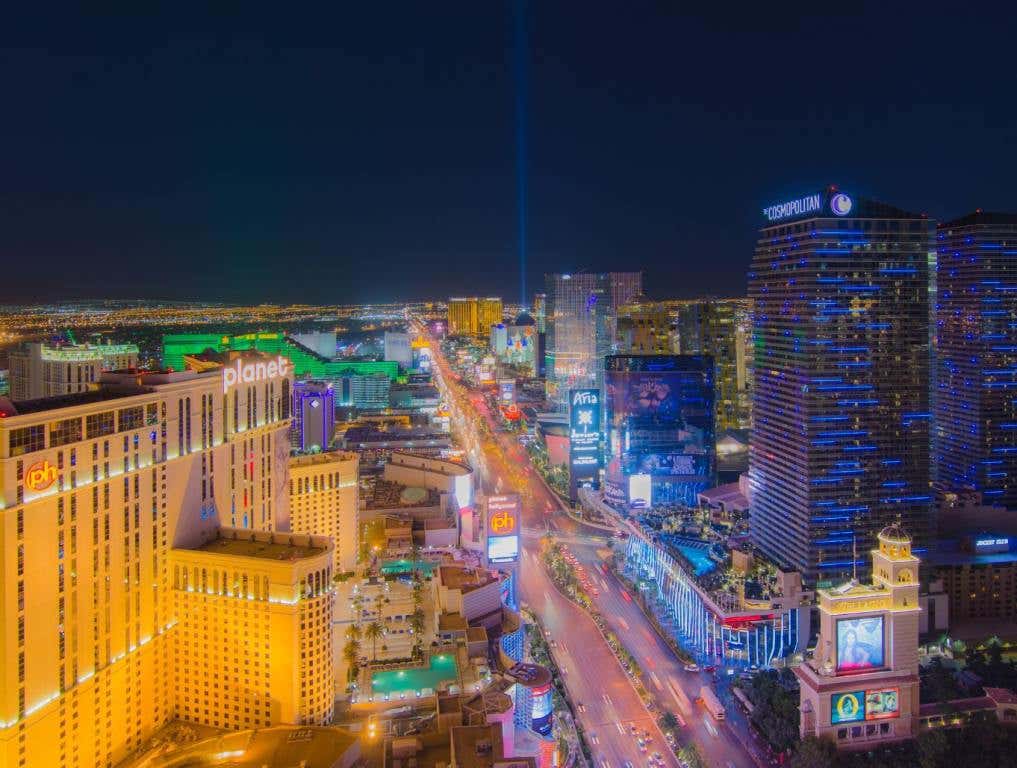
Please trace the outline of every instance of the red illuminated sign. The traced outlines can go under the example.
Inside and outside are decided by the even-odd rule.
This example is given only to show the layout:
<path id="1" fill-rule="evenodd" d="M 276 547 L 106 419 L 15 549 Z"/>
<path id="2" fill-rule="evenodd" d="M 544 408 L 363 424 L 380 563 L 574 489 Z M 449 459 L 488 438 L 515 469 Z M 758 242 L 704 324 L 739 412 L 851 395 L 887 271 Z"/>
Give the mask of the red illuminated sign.
<path id="1" fill-rule="evenodd" d="M 33 464 L 26 470 L 25 477 L 25 484 L 31 491 L 42 491 L 49 487 L 57 478 L 57 469 L 47 459 Z"/>

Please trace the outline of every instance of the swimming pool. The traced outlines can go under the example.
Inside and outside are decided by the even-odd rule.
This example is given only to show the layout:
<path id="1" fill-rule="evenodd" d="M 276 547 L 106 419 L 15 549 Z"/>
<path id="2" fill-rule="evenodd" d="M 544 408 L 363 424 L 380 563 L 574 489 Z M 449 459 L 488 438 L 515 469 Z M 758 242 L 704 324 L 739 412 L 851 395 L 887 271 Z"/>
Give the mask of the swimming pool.
<path id="1" fill-rule="evenodd" d="M 457 683 L 458 679 L 456 663 L 451 653 L 431 656 L 429 668 L 390 670 L 375 673 L 372 677 L 372 694 L 383 695 L 397 696 L 401 694 L 415 694 L 426 689 L 437 689 L 442 682 Z"/>
<path id="2" fill-rule="evenodd" d="M 709 555 L 709 542 L 672 536 L 668 543 L 677 550 L 692 564 L 696 576 L 702 576 L 711 572 L 717 568 L 717 563 Z"/>
<path id="3" fill-rule="evenodd" d="M 380 567 L 380 571 L 383 575 L 404 574 L 408 574 L 415 570 L 420 570 L 424 576 L 431 576 L 437 564 L 426 561 L 416 561 L 416 564 L 412 561 L 408 559 L 385 561 Z"/>

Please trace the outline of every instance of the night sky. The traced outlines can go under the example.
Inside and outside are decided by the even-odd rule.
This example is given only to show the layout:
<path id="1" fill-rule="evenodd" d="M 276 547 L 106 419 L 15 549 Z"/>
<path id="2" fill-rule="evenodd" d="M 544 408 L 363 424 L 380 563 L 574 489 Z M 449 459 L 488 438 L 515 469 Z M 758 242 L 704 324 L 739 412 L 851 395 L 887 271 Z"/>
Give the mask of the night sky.
<path id="1" fill-rule="evenodd" d="M 511 3 L 473 2 L 336 3 L 323 15 L 305 15 L 300 4 L 273 4 L 259 17 L 244 4 L 217 3 L 214 15 L 186 17 L 137 8 L 114 13 L 50 11 L 44 19 L 4 18 L 1 26 L 0 299 L 8 301 L 95 297 L 328 302 L 409 300 L 470 292 L 518 298 L 515 43 Z M 741 14 L 718 2 L 716 11 L 681 12 L 678 2 L 543 2 L 525 10 L 529 286 L 532 293 L 545 272 L 645 268 L 651 297 L 742 294 L 762 206 L 831 184 L 940 218 L 983 209 L 1017 210 L 1017 69 L 1014 65 L 1015 14 L 1004 5 L 952 5 L 948 16 L 927 3 L 829 4 L 757 3 Z"/>

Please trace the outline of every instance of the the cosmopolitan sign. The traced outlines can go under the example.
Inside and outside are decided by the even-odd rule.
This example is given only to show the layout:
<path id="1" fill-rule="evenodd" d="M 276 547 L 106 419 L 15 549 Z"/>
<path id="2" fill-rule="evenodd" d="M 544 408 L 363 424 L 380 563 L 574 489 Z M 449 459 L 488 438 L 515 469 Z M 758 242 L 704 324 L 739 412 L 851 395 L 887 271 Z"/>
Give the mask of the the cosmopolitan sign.
<path id="1" fill-rule="evenodd" d="M 290 360 L 282 356 L 277 356 L 273 361 L 248 361 L 238 358 L 231 365 L 224 367 L 222 375 L 223 383 L 223 392 L 226 393 L 233 387 L 240 384 L 261 382 L 288 375 L 290 368 Z"/>
<path id="2" fill-rule="evenodd" d="M 822 207 L 822 193 L 818 193 L 797 199 L 770 206 L 763 209 L 764 215 L 770 222 L 820 211 Z"/>

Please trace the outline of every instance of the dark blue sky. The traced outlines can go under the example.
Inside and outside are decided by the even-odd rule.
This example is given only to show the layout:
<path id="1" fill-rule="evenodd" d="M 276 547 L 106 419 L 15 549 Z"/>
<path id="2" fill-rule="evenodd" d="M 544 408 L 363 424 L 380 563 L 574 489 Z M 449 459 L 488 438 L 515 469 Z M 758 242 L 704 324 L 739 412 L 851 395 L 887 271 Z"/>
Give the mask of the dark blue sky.
<path id="1" fill-rule="evenodd" d="M 260 16 L 239 2 L 198 18 L 146 10 L 47 14 L 49 18 L 5 19 L 0 32 L 0 258 L 4 300 L 138 296 L 218 300 L 338 302 L 412 299 L 475 291 L 518 297 L 512 12 L 507 2 L 337 3 L 320 15 L 278 2 Z M 760 3 L 739 14 L 726 4 L 691 14 L 668 2 L 531 2 L 528 11 L 528 242 L 531 290 L 544 271 L 644 268 L 655 297 L 742 293 L 761 206 L 829 184 L 939 217 L 959 215 L 973 208 L 1017 210 L 1017 70 L 1012 59 L 1017 15 L 1005 5 L 968 4 L 940 14 L 933 5 L 883 2 L 830 11 L 827 4 Z"/>

